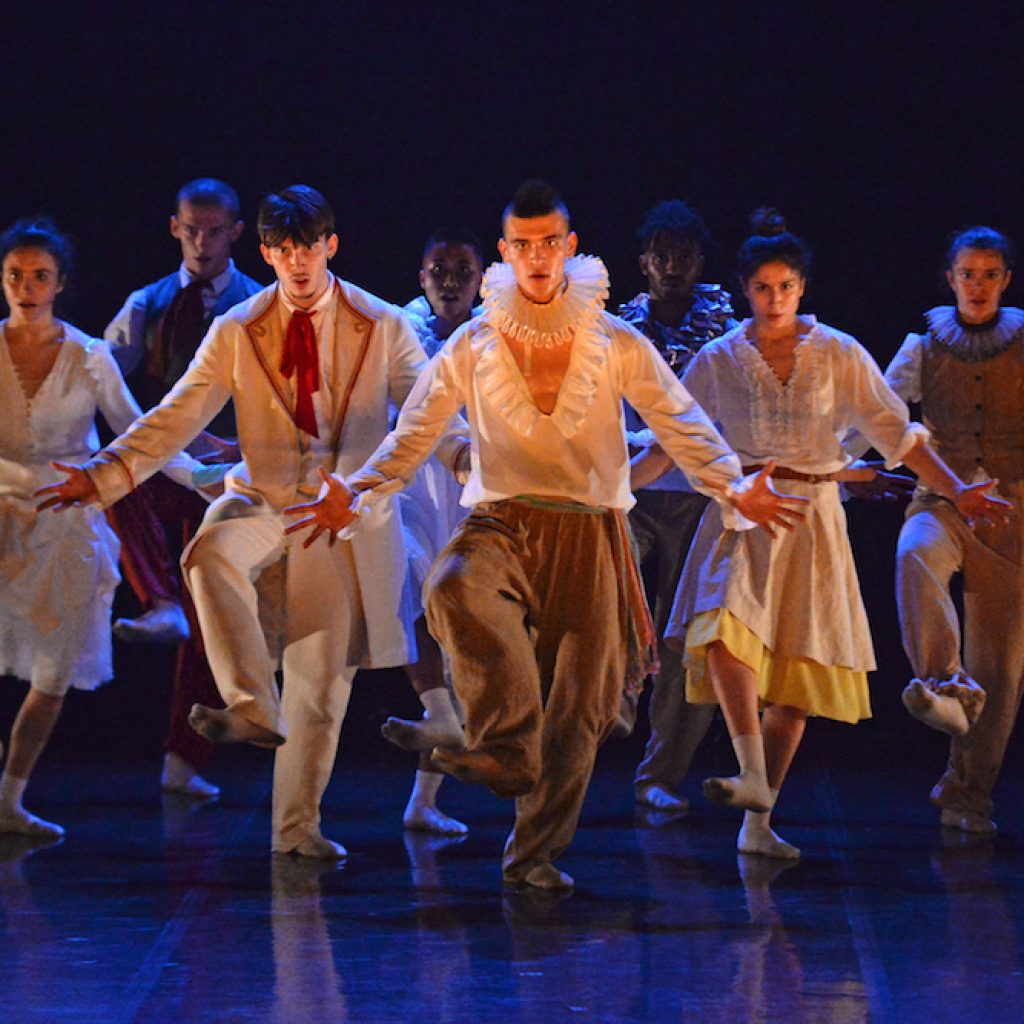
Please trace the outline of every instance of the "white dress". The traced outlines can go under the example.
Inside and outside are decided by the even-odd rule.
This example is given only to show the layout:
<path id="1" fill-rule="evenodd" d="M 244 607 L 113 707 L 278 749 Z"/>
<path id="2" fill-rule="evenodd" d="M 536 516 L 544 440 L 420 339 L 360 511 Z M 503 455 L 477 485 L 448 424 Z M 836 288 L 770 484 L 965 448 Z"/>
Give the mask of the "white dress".
<path id="1" fill-rule="evenodd" d="M 731 612 L 775 654 L 865 672 L 876 667 L 837 484 L 778 480 L 777 489 L 809 498 L 805 521 L 771 539 L 764 531 L 724 532 L 714 504 L 706 512 L 682 576 L 666 635 L 683 640 L 688 622 L 699 613 L 722 608 Z M 871 355 L 852 337 L 805 317 L 811 328 L 795 349 L 795 369 L 784 386 L 747 336 L 748 321 L 700 350 L 682 380 L 747 467 L 775 460 L 778 465 L 809 474 L 830 474 L 849 464 L 840 442 L 851 426 L 861 431 L 893 467 L 927 430 L 909 422 L 907 406 L 890 390 Z"/>
<path id="2" fill-rule="evenodd" d="M 110 608 L 118 577 L 119 541 L 96 505 L 37 514 L 33 491 L 63 478 L 50 464 L 51 459 L 81 465 L 99 445 L 94 423 L 97 408 L 114 431 L 123 431 L 140 413 L 105 343 L 64 324 L 64 339 L 51 370 L 34 397 L 27 400 L 4 340 L 0 336 L 0 399 L 4 420 L 0 433 L 0 673 L 28 680 L 38 689 L 59 697 L 71 686 L 91 690 L 111 678 Z"/>

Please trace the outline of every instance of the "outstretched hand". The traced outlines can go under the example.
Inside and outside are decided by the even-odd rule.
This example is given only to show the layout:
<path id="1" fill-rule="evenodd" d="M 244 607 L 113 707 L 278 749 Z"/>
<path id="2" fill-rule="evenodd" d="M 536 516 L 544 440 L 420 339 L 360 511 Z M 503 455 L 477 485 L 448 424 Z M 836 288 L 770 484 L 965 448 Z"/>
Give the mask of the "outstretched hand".
<path id="1" fill-rule="evenodd" d="M 298 504 L 284 509 L 285 515 L 300 515 L 305 517 L 287 526 L 285 533 L 290 534 L 312 527 L 312 533 L 303 541 L 303 547 L 308 549 L 323 533 L 328 533 L 328 543 L 333 546 L 339 532 L 358 518 L 357 514 L 351 511 L 352 494 L 342 481 L 320 468 L 319 475 L 328 488 L 323 495 L 314 501 Z"/>
<path id="2" fill-rule="evenodd" d="M 37 513 L 51 507 L 56 513 L 68 508 L 96 502 L 98 498 L 98 492 L 88 473 L 79 466 L 53 461 L 50 466 L 66 475 L 65 480 L 39 489 L 33 494 L 34 498 L 45 497 L 44 501 L 37 507 Z"/>
<path id="3" fill-rule="evenodd" d="M 870 471 L 870 475 L 866 474 L 855 478 L 843 477 L 841 483 L 854 498 L 870 502 L 891 502 L 910 499 L 916 486 L 916 480 L 903 474 L 886 471 L 882 462 L 857 462 L 851 469 Z"/>
<path id="4" fill-rule="evenodd" d="M 732 504 L 741 514 L 767 532 L 770 536 L 775 537 L 775 526 L 791 531 L 795 524 L 806 519 L 801 507 L 809 501 L 805 497 L 777 492 L 772 485 L 771 474 L 775 467 L 776 462 L 769 462 L 755 476 L 749 488 L 732 496 Z"/>
<path id="5" fill-rule="evenodd" d="M 955 506 L 972 529 L 978 521 L 992 525 L 1002 525 L 1008 523 L 1013 507 L 1011 503 L 990 493 L 998 484 L 998 480 L 988 480 L 976 484 L 964 486 L 958 493 L 954 501 Z"/>

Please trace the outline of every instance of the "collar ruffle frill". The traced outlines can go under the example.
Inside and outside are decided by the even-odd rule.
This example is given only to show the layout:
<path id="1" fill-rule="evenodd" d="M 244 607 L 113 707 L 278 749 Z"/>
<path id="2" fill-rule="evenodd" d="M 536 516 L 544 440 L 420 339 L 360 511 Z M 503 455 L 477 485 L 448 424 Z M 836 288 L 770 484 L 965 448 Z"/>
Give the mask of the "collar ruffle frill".
<path id="1" fill-rule="evenodd" d="M 1024 337 L 1024 310 L 1013 307 L 1002 307 L 997 317 L 990 323 L 976 327 L 964 325 L 957 317 L 956 306 L 939 306 L 928 311 L 924 316 L 930 333 L 938 345 L 963 361 L 972 363 L 987 360 L 1003 352 L 1019 337 Z"/>
<path id="2" fill-rule="evenodd" d="M 778 458 L 802 463 L 814 457 L 811 425 L 819 415 L 823 385 L 820 350 L 826 335 L 813 314 L 803 314 L 801 318 L 805 331 L 794 350 L 794 368 L 787 382 L 783 384 L 757 348 L 751 332 L 753 321 L 749 319 L 743 321 L 735 333 L 734 351 L 749 380 L 751 432 L 754 442 L 760 450 L 776 453 Z"/>
<path id="3" fill-rule="evenodd" d="M 601 259 L 590 256 L 575 256 L 565 262 L 566 288 L 548 304 L 533 303 L 520 293 L 511 265 L 496 262 L 487 271 L 481 288 L 487 325 L 491 328 L 477 363 L 477 384 L 481 393 L 516 433 L 530 436 L 541 419 L 548 419 L 564 437 L 574 437 L 593 404 L 605 366 L 610 339 L 591 329 L 602 314 L 609 292 L 609 277 Z M 528 351 L 534 347 L 549 347 L 574 341 L 569 365 L 553 411 L 547 415 L 538 410 L 517 362 L 500 333 L 520 341 Z"/>

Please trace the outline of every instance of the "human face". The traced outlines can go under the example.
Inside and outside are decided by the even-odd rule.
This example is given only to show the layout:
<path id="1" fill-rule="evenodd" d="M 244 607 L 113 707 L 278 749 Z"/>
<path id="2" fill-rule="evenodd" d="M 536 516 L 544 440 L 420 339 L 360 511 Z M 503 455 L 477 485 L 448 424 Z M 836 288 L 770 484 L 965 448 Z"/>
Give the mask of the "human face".
<path id="1" fill-rule="evenodd" d="M 13 320 L 23 322 L 41 322 L 52 318 L 52 308 L 57 295 L 64 289 L 64 279 L 52 254 L 43 249 L 31 247 L 11 250 L 3 259 L 2 269 L 4 294 Z"/>
<path id="2" fill-rule="evenodd" d="M 659 233 L 653 237 L 639 260 L 641 271 L 647 279 L 650 298 L 656 302 L 667 302 L 688 300 L 692 298 L 694 287 L 703 267 L 703 257 L 698 243 L 691 239 L 683 239 L 667 233 Z"/>
<path id="3" fill-rule="evenodd" d="M 794 331 L 800 302 L 805 290 L 806 279 L 797 271 L 783 261 L 773 261 L 762 265 L 744 282 L 743 289 L 753 315 L 758 336 L 778 336 Z"/>
<path id="4" fill-rule="evenodd" d="M 957 253 L 952 267 L 946 274 L 947 280 L 956 297 L 958 314 L 964 322 L 974 324 L 984 323 L 994 318 L 998 312 L 1002 295 L 1010 283 L 1012 272 L 1007 268 L 1002 254 L 992 249 L 960 248 Z"/>
<path id="5" fill-rule="evenodd" d="M 576 253 L 577 235 L 570 231 L 566 217 L 557 210 L 544 216 L 529 218 L 507 217 L 504 226 L 504 236 L 497 245 L 504 262 L 511 264 L 519 290 L 532 302 L 544 304 L 554 298 L 564 281 L 564 267 L 566 260 Z"/>
<path id="6" fill-rule="evenodd" d="M 231 212 L 219 205 L 197 205 L 185 200 L 180 203 L 176 214 L 170 218 L 170 234 L 179 240 L 186 269 L 190 275 L 202 278 L 214 278 L 228 268 L 231 246 L 240 236 L 244 228 L 244 222 L 233 218 Z"/>
<path id="7" fill-rule="evenodd" d="M 425 255 L 419 275 L 419 282 L 435 315 L 449 322 L 460 323 L 469 317 L 482 280 L 482 268 L 480 259 L 470 246 L 442 243 L 432 246 Z"/>
<path id="8" fill-rule="evenodd" d="M 329 282 L 328 262 L 337 253 L 339 241 L 336 233 L 329 236 L 321 236 L 310 246 L 292 239 L 284 239 L 280 244 L 272 246 L 261 245 L 261 252 L 265 261 L 273 268 L 285 297 L 299 309 L 308 309 L 321 297 Z"/>

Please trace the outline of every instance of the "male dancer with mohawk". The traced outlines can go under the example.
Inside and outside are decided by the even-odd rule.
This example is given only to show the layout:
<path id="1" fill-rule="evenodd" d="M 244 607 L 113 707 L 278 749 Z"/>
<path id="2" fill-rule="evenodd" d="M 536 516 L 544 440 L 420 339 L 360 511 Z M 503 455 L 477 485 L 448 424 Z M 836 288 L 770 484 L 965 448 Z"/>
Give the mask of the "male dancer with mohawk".
<path id="1" fill-rule="evenodd" d="M 625 513 L 632 504 L 621 400 L 628 399 L 694 484 L 721 502 L 728 526 L 788 527 L 801 516 L 796 503 L 770 489 L 767 469 L 743 484 L 739 462 L 645 337 L 603 309 L 609 280 L 600 259 L 578 255 L 566 205 L 548 184 L 532 180 L 522 186 L 504 212 L 499 250 L 504 261 L 489 268 L 482 288 L 484 313 L 459 329 L 417 382 L 392 433 L 346 484 L 334 476 L 322 498 L 290 510 L 305 516 L 289 529 L 313 528 L 308 544 L 325 531 L 332 537 L 363 511 L 410 480 L 455 413 L 465 407 L 472 440 L 470 473 L 462 502 L 473 509 L 439 557 L 424 590 L 429 627 L 451 659 L 455 689 L 465 711 L 465 749 L 435 749 L 434 762 L 461 780 L 485 783 L 499 796 L 517 798 L 515 824 L 504 849 L 504 881 L 552 890 L 568 890 L 575 882 L 554 864 L 573 836 L 599 745 L 615 724 L 623 685 L 643 679 L 654 638 L 626 528 Z"/>

